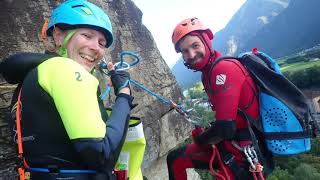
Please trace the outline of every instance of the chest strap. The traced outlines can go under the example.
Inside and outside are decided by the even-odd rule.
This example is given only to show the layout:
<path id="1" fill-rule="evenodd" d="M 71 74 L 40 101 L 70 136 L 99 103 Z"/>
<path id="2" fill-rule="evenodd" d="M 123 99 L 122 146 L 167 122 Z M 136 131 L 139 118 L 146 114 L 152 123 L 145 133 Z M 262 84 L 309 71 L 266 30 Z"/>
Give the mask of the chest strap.
<path id="1" fill-rule="evenodd" d="M 248 128 L 244 128 L 242 129 L 237 129 L 236 132 L 235 136 L 231 139 L 236 141 L 238 142 L 239 141 L 252 141 L 252 138 L 250 132 Z"/>

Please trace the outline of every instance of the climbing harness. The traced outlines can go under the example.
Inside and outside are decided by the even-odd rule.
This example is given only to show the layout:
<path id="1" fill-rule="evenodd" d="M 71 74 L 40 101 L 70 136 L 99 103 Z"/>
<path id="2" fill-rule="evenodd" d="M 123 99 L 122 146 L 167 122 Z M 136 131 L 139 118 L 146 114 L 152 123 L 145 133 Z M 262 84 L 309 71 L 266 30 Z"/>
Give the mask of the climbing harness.
<path id="1" fill-rule="evenodd" d="M 193 124 L 197 126 L 202 126 L 198 121 L 192 120 L 191 115 L 191 111 L 194 109 L 187 109 L 181 105 L 178 104 L 171 100 L 168 100 L 162 96 L 152 91 L 136 81 L 132 79 L 128 80 L 137 87 L 151 95 L 155 97 L 162 103 L 174 109 L 180 114 L 184 117 L 184 119 Z M 120 61 L 116 63 L 115 64 L 115 70 L 118 71 L 122 71 L 127 70 L 138 64 L 140 61 L 140 57 L 136 54 L 132 52 L 128 51 L 123 51 L 125 52 L 120 53 Z M 108 72 L 106 72 L 107 67 L 107 63 L 104 58 L 100 63 L 99 66 L 100 70 L 105 74 L 109 76 Z M 100 97 L 103 100 L 107 97 L 110 92 L 111 86 L 110 84 L 107 84 L 106 90 L 104 92 Z M 124 57 L 127 56 L 131 56 L 136 60 L 130 63 L 125 62 Z M 197 117 L 193 115 L 193 118 L 197 118 Z"/>
<path id="2" fill-rule="evenodd" d="M 231 156 L 225 155 L 224 160 L 222 160 L 220 153 L 216 145 L 212 145 L 212 154 L 209 165 L 210 172 L 212 175 L 217 177 L 217 179 L 226 180 L 230 180 L 230 178 L 228 175 L 225 165 L 229 165 L 231 169 L 233 172 L 239 170 L 239 167 L 236 165 L 231 165 L 234 160 L 234 156 Z M 249 171 L 250 171 L 252 175 L 254 180 L 264 180 L 263 169 L 263 167 L 259 162 L 257 154 L 253 146 L 251 145 L 246 146 L 242 148 L 235 141 L 231 141 L 232 145 L 239 150 L 244 153 L 246 159 L 250 166 L 249 167 Z M 216 157 L 220 167 L 220 171 L 216 172 L 213 167 L 213 162 Z"/>

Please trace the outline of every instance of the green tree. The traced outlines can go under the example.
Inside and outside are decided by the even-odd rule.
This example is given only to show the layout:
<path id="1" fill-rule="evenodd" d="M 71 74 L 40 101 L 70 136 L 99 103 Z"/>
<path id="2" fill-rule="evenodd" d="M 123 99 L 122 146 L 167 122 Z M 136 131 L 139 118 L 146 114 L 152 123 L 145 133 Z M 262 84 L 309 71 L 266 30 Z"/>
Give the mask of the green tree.
<path id="1" fill-rule="evenodd" d="M 266 178 L 268 179 L 266 180 L 290 180 L 294 177 L 293 176 L 289 174 L 288 170 L 284 170 L 279 167 L 276 167 L 272 174 Z"/>
<path id="2" fill-rule="evenodd" d="M 305 69 L 297 70 L 285 71 L 284 74 L 290 81 L 298 87 L 301 88 L 306 89 L 311 87 L 315 87 L 319 86 L 320 82 L 320 66 L 314 66 Z"/>
<path id="3" fill-rule="evenodd" d="M 188 91 L 188 95 L 187 97 L 191 99 L 199 99 L 206 100 L 208 99 L 206 93 L 204 92 L 204 88 L 201 82 L 198 82 L 194 87 L 189 89 Z"/>
<path id="4" fill-rule="evenodd" d="M 309 153 L 316 155 L 314 156 L 319 156 L 320 158 L 320 138 L 317 138 L 312 140 L 312 145 L 311 152 Z"/>
<path id="5" fill-rule="evenodd" d="M 308 164 L 303 163 L 298 166 L 298 167 L 294 169 L 294 180 L 318 180 L 320 179 L 320 175 L 315 168 Z"/>
<path id="6" fill-rule="evenodd" d="M 311 68 L 310 68 L 308 73 L 309 77 L 311 80 L 312 85 L 318 85 L 319 87 L 320 81 L 320 66 L 315 66 Z"/>
<path id="7" fill-rule="evenodd" d="M 195 119 L 191 119 L 194 120 L 200 123 L 199 124 L 203 127 L 208 127 L 209 123 L 213 121 L 214 121 L 214 114 L 208 104 L 206 104 L 208 100 L 207 94 L 204 91 L 204 90 L 203 86 L 201 82 L 198 82 L 194 87 L 189 89 L 186 97 L 186 101 L 185 104 L 186 104 L 188 108 L 192 108 L 194 110 L 190 113 L 194 116 L 190 116 Z"/>
<path id="8" fill-rule="evenodd" d="M 279 169 L 287 171 L 290 174 L 296 174 L 298 169 L 300 174 L 302 170 L 304 166 L 305 167 L 306 166 L 302 164 L 307 164 L 307 166 L 310 166 L 318 172 L 316 173 L 320 173 L 320 145 L 320 139 L 316 138 L 318 139 L 312 139 L 311 151 L 309 153 L 299 154 L 301 155 L 287 156 L 275 156 L 275 162 L 277 167 L 270 176 L 271 178 L 278 177 L 280 176 L 278 174 L 284 173 L 281 170 L 279 173 Z"/>

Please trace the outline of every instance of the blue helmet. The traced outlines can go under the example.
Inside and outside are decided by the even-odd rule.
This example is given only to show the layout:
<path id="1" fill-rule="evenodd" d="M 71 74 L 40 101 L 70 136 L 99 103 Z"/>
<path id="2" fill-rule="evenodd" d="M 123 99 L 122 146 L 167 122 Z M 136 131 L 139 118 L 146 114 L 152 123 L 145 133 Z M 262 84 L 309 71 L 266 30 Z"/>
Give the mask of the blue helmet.
<path id="1" fill-rule="evenodd" d="M 54 26 L 56 26 L 68 29 L 79 28 L 92 28 L 97 30 L 103 33 L 107 41 L 106 48 L 110 47 L 113 41 L 112 26 L 109 18 L 107 14 L 100 8 L 94 4 L 90 3 L 85 0 L 68 0 L 58 6 L 52 13 L 49 22 L 47 30 L 47 35 L 52 35 L 52 30 Z"/>

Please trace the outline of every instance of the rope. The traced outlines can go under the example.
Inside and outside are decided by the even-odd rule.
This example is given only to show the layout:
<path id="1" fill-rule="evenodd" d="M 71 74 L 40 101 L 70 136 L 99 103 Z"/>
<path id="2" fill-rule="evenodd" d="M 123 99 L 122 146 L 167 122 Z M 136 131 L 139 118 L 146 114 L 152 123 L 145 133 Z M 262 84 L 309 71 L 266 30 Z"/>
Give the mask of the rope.
<path id="1" fill-rule="evenodd" d="M 151 95 L 157 98 L 160 102 L 173 108 L 182 115 L 183 115 L 187 118 L 189 118 L 188 114 L 192 110 L 188 110 L 181 105 L 178 104 L 173 102 L 172 100 L 168 100 L 162 96 L 152 91 L 136 81 L 132 79 L 129 81 L 137 87 Z M 115 64 L 116 71 L 118 71 L 127 70 L 136 65 L 140 62 L 140 57 L 136 54 L 132 52 L 128 51 L 123 51 L 125 52 L 120 53 L 120 60 L 119 62 Z M 103 73 L 107 75 L 109 74 L 105 72 L 104 69 L 107 69 L 107 65 L 105 61 L 102 61 L 99 66 Z M 131 56 L 135 58 L 135 59 L 136 60 L 131 63 L 126 63 L 124 59 L 125 56 Z M 105 91 L 101 97 L 101 99 L 103 99 L 107 96 L 110 91 L 108 85 Z M 198 123 L 189 119 L 187 120 L 193 123 Z"/>
<path id="2" fill-rule="evenodd" d="M 230 178 L 226 169 L 224 165 L 219 152 L 215 145 L 212 145 L 212 149 L 213 149 L 212 153 L 212 157 L 211 157 L 209 166 L 210 170 L 210 172 L 213 176 L 217 176 L 216 177 L 221 179 L 222 180 L 230 180 Z M 220 164 L 220 169 L 222 172 L 223 173 L 217 172 L 213 169 L 213 162 L 215 158 L 216 157 L 218 158 L 219 166 Z"/>
<path id="3" fill-rule="evenodd" d="M 252 173 L 254 180 L 258 180 L 258 177 L 259 177 L 260 180 L 264 180 L 263 171 L 263 166 L 259 163 L 255 163 L 255 168 L 254 170 L 251 166 L 249 169 L 250 172 Z M 257 174 L 260 176 L 257 177 Z"/>
<path id="4" fill-rule="evenodd" d="M 161 102 L 164 104 L 169 105 L 171 105 L 171 103 L 163 97 L 162 96 L 155 93 L 144 86 L 136 81 L 132 79 L 130 79 L 131 84 L 132 83 L 141 89 L 145 91 L 155 97 Z"/>
<path id="5" fill-rule="evenodd" d="M 102 95 L 100 96 L 101 100 L 105 100 L 109 94 L 111 90 L 111 86 L 108 82 L 106 89 Z"/>

